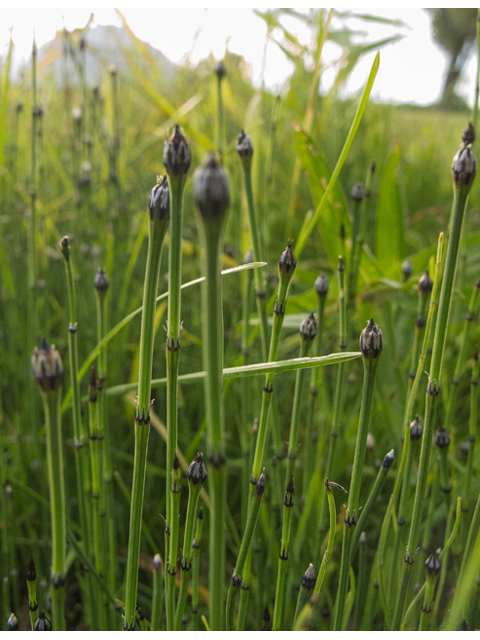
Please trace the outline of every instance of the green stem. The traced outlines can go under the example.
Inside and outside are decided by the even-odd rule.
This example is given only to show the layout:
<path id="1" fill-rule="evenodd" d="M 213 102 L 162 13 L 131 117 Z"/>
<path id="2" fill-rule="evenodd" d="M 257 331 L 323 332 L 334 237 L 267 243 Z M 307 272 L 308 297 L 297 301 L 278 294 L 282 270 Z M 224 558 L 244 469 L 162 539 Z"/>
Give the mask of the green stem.
<path id="1" fill-rule="evenodd" d="M 252 546 L 250 546 L 245 563 L 238 609 L 236 631 L 244 631 L 245 627 L 245 622 L 249 599 L 250 589 L 251 562 L 252 558 Z"/>
<path id="2" fill-rule="evenodd" d="M 183 558 L 181 564 L 181 580 L 180 591 L 175 616 L 175 622 L 174 629 L 178 632 L 181 628 L 181 624 L 187 598 L 188 587 L 190 572 L 192 565 L 192 559 L 195 549 L 193 545 L 196 519 L 201 485 L 192 485 L 190 482 L 190 488 L 185 527 L 183 550 Z"/>
<path id="3" fill-rule="evenodd" d="M 392 625 L 393 630 L 399 629 L 403 614 L 404 605 L 411 571 L 415 558 L 424 503 L 425 493 L 432 443 L 435 417 L 440 391 L 440 383 L 445 344 L 456 270 L 465 209 L 467 204 L 469 188 L 462 186 L 455 186 L 454 197 L 450 226 L 450 236 L 448 244 L 446 260 L 435 331 L 426 402 L 423 439 L 420 456 L 418 478 L 415 496 L 414 508 L 400 586 L 397 597 Z"/>
<path id="4" fill-rule="evenodd" d="M 148 443 L 150 427 L 151 379 L 152 370 L 156 300 L 163 243 L 168 224 L 168 214 L 159 220 L 154 212 L 153 219 L 149 216 L 149 241 L 144 289 L 140 344 L 138 394 L 135 424 L 135 446 L 134 463 L 127 563 L 125 611 L 125 629 L 135 629 L 135 614 L 137 590 L 142 516 Z"/>
<path id="5" fill-rule="evenodd" d="M 276 590 L 272 630 L 279 631 L 281 627 L 286 573 L 288 557 L 290 532 L 293 506 L 293 483 L 291 479 L 287 486 L 284 502 L 282 535 L 278 563 Z"/>
<path id="6" fill-rule="evenodd" d="M 57 390 L 42 393 L 44 404 L 47 444 L 47 462 L 49 489 L 52 537 L 52 553 L 51 574 L 53 602 L 53 626 L 55 630 L 66 630 L 65 613 L 65 585 L 66 527 L 65 493 L 62 436 L 60 412 L 61 398 L 61 390 Z"/>
<path id="7" fill-rule="evenodd" d="M 251 162 L 242 162 L 247 200 L 253 251 L 253 257 L 254 261 L 260 261 L 261 251 L 255 210 L 251 174 Z M 255 289 L 258 312 L 260 320 L 260 325 L 262 352 L 262 359 L 265 361 L 267 357 L 267 349 L 269 334 L 266 301 L 266 294 L 263 281 L 263 277 L 260 269 L 254 269 L 254 277 Z"/>
<path id="8" fill-rule="evenodd" d="M 192 563 L 192 631 L 199 631 L 199 617 L 198 613 L 199 599 L 200 554 L 203 523 L 203 510 L 200 509 L 197 516 L 196 524 L 195 537 L 193 543 L 194 549 Z"/>
<path id="9" fill-rule="evenodd" d="M 263 472 L 256 484 L 254 493 L 250 505 L 248 520 L 242 540 L 239 552 L 231 580 L 227 598 L 226 615 L 226 624 L 227 630 L 233 630 L 234 627 L 233 620 L 236 590 L 242 585 L 243 573 L 248 553 L 251 547 L 252 538 L 254 533 L 263 496 L 265 484 Z"/>
<path id="10" fill-rule="evenodd" d="M 295 386 L 292 413 L 287 457 L 286 474 L 285 484 L 288 484 L 289 479 L 293 473 L 295 462 L 301 423 L 302 393 L 303 395 L 305 384 L 304 385 L 306 371 L 299 369 L 296 374 Z M 301 344 L 300 357 L 306 357 L 312 341 L 301 338 Z"/>
<path id="11" fill-rule="evenodd" d="M 471 490 L 471 483 L 475 450 L 475 446 L 477 435 L 478 396 L 478 388 L 479 362 L 478 353 L 476 350 L 474 357 L 473 367 L 471 379 L 470 400 L 469 433 L 470 448 L 468 453 L 467 468 L 467 474 L 465 494 L 465 502 L 467 510 L 468 508 Z"/>
<path id="12" fill-rule="evenodd" d="M 160 631 L 161 622 L 163 605 L 163 570 L 161 558 L 159 554 L 155 554 L 153 561 L 153 585 L 152 606 L 152 610 L 150 626 L 150 631 Z"/>
<path id="13" fill-rule="evenodd" d="M 351 548 L 353 535 L 358 517 L 358 506 L 368 431 L 370 422 L 375 375 L 378 363 L 378 356 L 368 357 L 363 356 L 364 370 L 364 379 L 362 393 L 362 398 L 355 451 L 350 486 L 350 490 L 345 520 L 339 586 L 333 624 L 333 630 L 341 630 L 344 613 L 345 602 L 347 597 L 348 579 L 351 561 Z"/>

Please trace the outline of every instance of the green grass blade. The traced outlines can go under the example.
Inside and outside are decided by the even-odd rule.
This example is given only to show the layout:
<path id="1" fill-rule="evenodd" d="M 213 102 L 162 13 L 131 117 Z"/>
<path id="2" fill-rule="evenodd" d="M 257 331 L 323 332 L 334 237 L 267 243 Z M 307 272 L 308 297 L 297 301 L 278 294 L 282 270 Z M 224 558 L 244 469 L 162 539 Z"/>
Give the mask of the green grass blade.
<path id="1" fill-rule="evenodd" d="M 378 70 L 380 58 L 379 52 L 377 52 L 371 71 L 364 90 L 348 135 L 345 143 L 331 178 L 319 204 L 310 222 L 298 240 L 295 247 L 295 254 L 298 261 L 308 239 L 318 222 L 332 192 L 356 134 L 364 113 L 373 85 Z"/>

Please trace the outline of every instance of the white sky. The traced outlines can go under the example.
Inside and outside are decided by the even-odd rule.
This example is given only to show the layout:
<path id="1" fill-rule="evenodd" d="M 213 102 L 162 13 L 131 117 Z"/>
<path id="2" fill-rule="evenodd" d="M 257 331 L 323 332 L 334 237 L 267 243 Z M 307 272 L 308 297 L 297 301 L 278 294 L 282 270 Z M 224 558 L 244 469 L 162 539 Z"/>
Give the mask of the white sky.
<path id="1" fill-rule="evenodd" d="M 160 50 L 173 62 L 179 63 L 186 53 L 190 53 L 190 59 L 195 63 L 212 53 L 216 59 L 221 59 L 226 49 L 243 56 L 251 66 L 252 79 L 257 85 L 261 78 L 267 30 L 264 21 L 254 14 L 252 9 L 194 9 L 190 8 L 162 9 L 132 9 L 121 7 L 121 11 L 135 35 Z M 431 40 L 430 17 L 420 8 L 387 9 L 383 2 L 383 8 L 361 8 L 356 6 L 353 11 L 402 20 L 409 27 L 397 28 L 380 24 L 349 20 L 348 25 L 365 33 L 359 37 L 359 42 L 373 42 L 397 33 L 405 35 L 401 41 L 382 49 L 380 67 L 372 94 L 377 100 L 426 104 L 433 102 L 440 97 L 447 59 Z M 95 24 L 121 26 L 120 19 L 113 8 L 79 8 L 25 9 L 18 6 L 14 9 L 0 9 L 0 55 L 5 56 L 12 26 L 15 49 L 15 67 L 27 60 L 31 52 L 33 32 L 38 46 L 50 41 L 57 31 L 65 27 L 69 30 L 85 25 L 91 13 L 95 13 Z M 266 50 L 265 82 L 267 87 L 276 91 L 281 90 L 294 67 L 275 44 L 270 41 Z M 344 96 L 357 92 L 364 84 L 373 60 L 373 53 L 366 56 L 357 66 L 343 92 Z M 472 104 L 476 63 L 472 54 L 465 70 L 463 81 L 456 89 Z M 306 27 L 295 18 L 282 21 L 305 44 L 309 44 L 310 35 Z M 326 67 L 338 57 L 339 48 L 328 42 L 322 58 Z M 333 73 L 327 69 L 322 78 L 322 89 L 327 89 L 333 78 Z M 342 24 L 337 17 L 333 22 L 334 27 Z"/>

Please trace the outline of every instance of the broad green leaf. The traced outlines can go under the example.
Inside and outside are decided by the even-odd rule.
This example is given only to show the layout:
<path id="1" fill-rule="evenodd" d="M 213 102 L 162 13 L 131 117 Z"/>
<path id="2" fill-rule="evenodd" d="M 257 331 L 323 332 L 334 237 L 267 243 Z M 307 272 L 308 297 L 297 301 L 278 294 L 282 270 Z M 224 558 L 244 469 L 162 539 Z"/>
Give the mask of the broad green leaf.
<path id="1" fill-rule="evenodd" d="M 401 147 L 397 144 L 382 173 L 377 205 L 376 234 L 376 240 L 375 253 L 377 258 L 386 270 L 396 262 L 400 262 L 405 256 L 405 243 L 404 222 L 397 176 L 397 170 L 401 156 Z"/>

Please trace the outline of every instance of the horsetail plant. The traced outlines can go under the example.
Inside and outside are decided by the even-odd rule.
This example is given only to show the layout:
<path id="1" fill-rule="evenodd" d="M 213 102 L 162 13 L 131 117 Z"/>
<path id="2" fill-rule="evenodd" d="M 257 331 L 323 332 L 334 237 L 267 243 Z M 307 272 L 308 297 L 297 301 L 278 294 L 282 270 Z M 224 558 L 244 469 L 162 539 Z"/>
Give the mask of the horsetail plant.
<path id="1" fill-rule="evenodd" d="M 227 598 L 226 613 L 226 624 L 227 630 L 233 630 L 234 614 L 236 591 L 242 584 L 243 572 L 247 555 L 249 551 L 256 525 L 265 489 L 265 470 L 264 468 L 256 483 L 252 500 L 250 505 L 247 523 L 242 540 L 241 545 L 231 580 Z"/>
<path id="2" fill-rule="evenodd" d="M 169 287 L 166 350 L 167 384 L 167 480 L 166 503 L 167 507 L 166 530 L 178 526 L 178 511 L 173 510 L 174 504 L 172 500 L 168 480 L 172 478 L 175 453 L 177 446 L 178 408 L 178 372 L 180 348 L 181 318 L 181 282 L 182 260 L 183 202 L 183 194 L 188 172 L 191 162 L 191 153 L 189 144 L 177 124 L 173 135 L 164 145 L 163 159 L 168 178 L 170 194 L 169 261 Z M 177 549 L 171 546 L 167 553 L 167 573 L 166 590 L 168 595 L 171 588 L 175 590 L 175 584 Z M 167 612 L 167 619 L 173 623 L 174 612 L 171 608 L 172 598 L 166 597 L 171 606 Z M 173 542 L 173 535 L 168 539 Z"/>
<path id="3" fill-rule="evenodd" d="M 210 617 L 209 622 L 211 630 L 222 630 L 224 600 L 223 591 L 225 568 L 225 535 L 224 520 L 227 478 L 225 433 L 223 407 L 223 318 L 222 301 L 221 250 L 226 213 L 230 200 L 228 184 L 225 172 L 212 156 L 203 168 L 196 170 L 193 183 L 194 198 L 198 211 L 199 228 L 203 253 L 203 270 L 205 278 L 202 291 L 202 342 L 204 367 L 207 373 L 205 388 L 207 436 L 207 457 L 210 467 L 210 488 L 211 510 L 209 541 L 210 561 L 209 583 L 210 595 Z"/>
<path id="4" fill-rule="evenodd" d="M 478 350 L 477 348 L 474 355 L 471 380 L 470 397 L 469 435 L 469 446 L 467 465 L 467 474 L 465 496 L 466 509 L 469 509 L 469 503 L 471 490 L 471 486 L 475 448 L 477 436 L 478 396 L 479 359 Z"/>
<path id="5" fill-rule="evenodd" d="M 253 144 L 251 138 L 242 130 L 237 139 L 236 146 L 237 153 L 242 165 L 248 209 L 253 252 L 253 261 L 259 261 L 261 254 L 259 234 L 254 202 L 251 172 L 253 150 Z M 254 269 L 255 292 L 260 323 L 262 353 L 263 357 L 263 361 L 267 361 L 267 348 L 269 335 L 266 302 L 266 294 L 262 274 L 259 269 Z"/>
<path id="6" fill-rule="evenodd" d="M 178 631 L 180 630 L 187 597 L 187 593 L 190 573 L 192 566 L 192 559 L 194 552 L 194 535 L 200 491 L 207 478 L 207 470 L 204 462 L 202 453 L 198 453 L 196 457 L 190 465 L 187 472 L 187 476 L 189 485 L 189 496 L 186 517 L 183 550 L 183 556 L 181 564 L 181 579 L 180 590 L 175 617 L 175 622 L 174 629 Z"/>
<path id="7" fill-rule="evenodd" d="M 306 461 L 304 468 L 304 487 L 307 487 L 313 472 L 313 466 L 315 461 L 314 436 L 315 435 L 317 444 L 319 440 L 318 432 L 312 428 L 314 420 L 315 408 L 315 404 L 318 393 L 317 384 L 318 375 L 317 368 L 312 368 L 310 376 L 309 395 L 305 441 L 306 445 L 305 449 Z M 314 285 L 314 289 L 317 294 L 318 304 L 317 312 L 318 322 L 317 334 L 313 345 L 314 355 L 320 355 L 324 320 L 324 311 L 326 298 L 329 288 L 329 281 L 326 275 L 322 272 L 317 278 Z"/>
<path id="8" fill-rule="evenodd" d="M 107 575 L 111 590 L 115 593 L 116 570 L 116 543 L 115 524 L 113 516 L 114 496 L 113 486 L 110 435 L 106 397 L 107 361 L 107 346 L 103 345 L 100 350 L 98 358 L 97 398 L 98 426 L 102 459 L 102 469 L 100 499 L 100 511 L 102 518 L 103 539 L 108 543 L 108 558 L 106 553 Z M 103 268 L 99 267 L 94 278 L 97 315 L 97 335 L 99 344 L 107 333 L 107 295 L 110 285 L 108 276 Z"/>
<path id="9" fill-rule="evenodd" d="M 427 269 L 419 280 L 418 287 L 418 304 L 417 317 L 415 326 L 414 341 L 409 377 L 408 393 L 410 393 L 414 382 L 424 335 L 427 305 L 433 288 L 433 283 Z"/>
<path id="10" fill-rule="evenodd" d="M 156 553 L 152 561 L 153 579 L 152 612 L 151 616 L 150 627 L 150 631 L 160 631 L 161 620 L 163 607 L 163 563 L 160 554 Z"/>
<path id="11" fill-rule="evenodd" d="M 375 376 L 379 360 L 383 347 L 383 340 L 382 331 L 374 322 L 372 318 L 362 332 L 360 338 L 360 346 L 364 368 L 364 378 L 360 414 L 350 486 L 350 491 L 344 525 L 339 587 L 335 607 L 335 612 L 333 626 L 334 630 L 341 630 L 344 614 L 351 560 L 351 547 L 356 524 L 359 517 L 359 500 L 367 438 L 370 422 Z"/>
<path id="12" fill-rule="evenodd" d="M 332 423 L 325 470 L 327 477 L 331 475 L 333 468 L 335 456 L 336 443 L 340 432 L 344 400 L 345 386 L 345 362 L 340 362 L 337 368 L 337 372 Z M 347 330 L 346 311 L 345 288 L 345 269 L 342 255 L 339 256 L 338 269 L 337 268 L 339 291 L 339 349 L 341 353 L 346 351 Z M 320 531 L 324 531 L 325 519 L 325 500 L 322 495 L 320 506 L 319 523 L 318 527 Z M 329 494 L 327 490 L 327 499 Z"/>
<path id="13" fill-rule="evenodd" d="M 283 524 L 278 563 L 277 578 L 273 619 L 272 628 L 273 632 L 281 630 L 284 593 L 289 547 L 290 531 L 293 507 L 294 503 L 294 491 L 293 478 L 291 477 L 288 483 L 284 499 L 283 520 Z"/>
<path id="14" fill-rule="evenodd" d="M 336 525 L 336 507 L 332 489 L 333 487 L 347 494 L 347 490 L 339 484 L 331 481 L 326 477 L 324 483 L 326 488 L 329 510 L 329 533 L 327 546 L 323 555 L 318 575 L 315 584 L 312 596 L 300 611 L 300 603 L 301 592 L 297 602 L 297 606 L 294 623 L 294 630 L 307 629 L 316 604 L 320 596 L 321 591 L 326 573 L 327 566 L 332 554 L 334 544 Z"/>
<path id="15" fill-rule="evenodd" d="M 312 592 L 315 586 L 317 577 L 315 571 L 314 566 L 311 562 L 309 566 L 303 575 L 302 578 L 300 589 L 297 601 L 296 609 L 294 617 L 294 622 L 295 622 L 309 600 L 312 594 Z"/>
<path id="16" fill-rule="evenodd" d="M 45 613 L 44 611 L 40 611 L 39 615 L 34 624 L 33 631 L 52 631 L 54 627 L 51 621 Z"/>
<path id="17" fill-rule="evenodd" d="M 65 630 L 65 589 L 66 527 L 65 492 L 64 478 L 63 449 L 60 412 L 62 383 L 63 379 L 63 364 L 59 353 L 53 345 L 49 346 L 44 338 L 41 347 L 33 349 L 32 362 L 35 378 L 41 389 L 44 408 L 47 443 L 47 462 L 51 520 L 52 552 L 51 573 L 53 622 L 56 630 Z"/>
<path id="18" fill-rule="evenodd" d="M 8 618 L 7 623 L 7 629 L 10 631 L 18 631 L 19 629 L 19 624 L 17 616 L 12 612 Z"/>
<path id="19" fill-rule="evenodd" d="M 175 600 L 178 546 L 179 528 L 178 515 L 176 521 L 172 522 L 171 529 L 168 530 L 168 534 L 165 538 L 169 546 L 170 557 L 167 564 L 166 573 L 165 593 L 166 601 L 166 616 L 167 630 L 175 630 Z M 172 512 L 178 514 L 179 510 L 181 488 L 180 481 L 181 477 L 180 464 L 177 455 L 175 455 L 170 480 L 167 484 L 169 487 L 170 501 Z"/>
<path id="20" fill-rule="evenodd" d="M 87 508 L 86 495 L 89 485 L 89 467 L 86 449 L 88 442 L 88 432 L 82 421 L 81 411 L 80 388 L 78 377 L 77 317 L 76 304 L 76 296 L 69 242 L 69 237 L 64 235 L 59 244 L 59 248 L 65 260 L 69 308 L 68 343 L 69 350 L 70 378 L 73 396 L 72 401 L 72 415 L 75 457 L 75 465 L 77 484 L 77 493 L 80 523 L 86 552 L 90 554 L 90 514 Z"/>
<path id="21" fill-rule="evenodd" d="M 192 545 L 193 554 L 192 561 L 192 627 L 193 631 L 199 631 L 199 618 L 198 614 L 199 598 L 199 575 L 200 561 L 199 557 L 201 546 L 203 523 L 203 510 L 201 506 L 198 512 L 196 520 L 195 535 Z"/>
<path id="22" fill-rule="evenodd" d="M 274 310 L 273 326 L 270 343 L 268 362 L 275 362 L 277 357 L 280 334 L 284 318 L 287 298 L 291 280 L 296 267 L 296 259 L 289 241 L 286 250 L 281 254 L 278 264 L 279 283 Z M 262 467 L 267 431 L 268 419 L 273 389 L 274 372 L 270 372 L 266 374 L 262 397 L 262 401 L 254 459 L 251 477 L 251 484 L 255 485 L 258 479 Z"/>
<path id="23" fill-rule="evenodd" d="M 125 611 L 124 629 L 131 630 L 135 629 L 135 616 L 142 516 L 147 454 L 150 423 L 151 386 L 156 300 L 163 243 L 168 227 L 170 211 L 169 189 L 165 175 L 152 190 L 148 204 L 148 217 L 149 239 L 144 290 L 140 342 L 139 376 L 136 414 L 135 419 L 135 448 L 127 564 Z"/>
<path id="24" fill-rule="evenodd" d="M 291 475 L 292 477 L 297 451 L 298 441 L 300 430 L 300 426 L 301 408 L 302 404 L 301 399 L 304 388 L 305 377 L 307 372 L 306 370 L 298 369 L 296 375 L 295 388 L 292 412 L 287 458 L 286 473 L 286 482 Z M 300 328 L 301 343 L 300 354 L 301 358 L 307 357 L 308 353 L 317 334 L 318 325 L 313 312 L 302 321 Z"/>
<path id="25" fill-rule="evenodd" d="M 224 110 L 222 94 L 222 82 L 227 74 L 227 70 L 223 61 L 220 61 L 215 68 L 215 74 L 217 78 L 217 139 L 216 137 L 217 145 L 217 152 L 221 160 L 223 156 L 224 136 Z"/>
<path id="26" fill-rule="evenodd" d="M 399 629 L 402 617 L 409 580 L 415 559 L 415 551 L 417 546 L 432 444 L 435 415 L 441 389 L 440 383 L 445 344 L 456 270 L 465 211 L 471 186 L 476 172 L 476 159 L 471 149 L 471 144 L 464 144 L 454 157 L 452 167 L 454 190 L 454 198 L 449 228 L 450 234 L 448 245 L 433 345 L 432 357 L 427 388 L 423 438 L 420 456 L 418 480 L 416 488 L 414 508 L 400 585 L 397 596 L 392 624 L 392 629 Z"/>
<path id="27" fill-rule="evenodd" d="M 28 593 L 28 606 L 31 624 L 31 628 L 33 632 L 35 621 L 37 616 L 36 613 L 38 609 L 37 597 L 36 582 L 36 577 L 35 564 L 32 556 L 28 564 L 26 578 Z"/>

